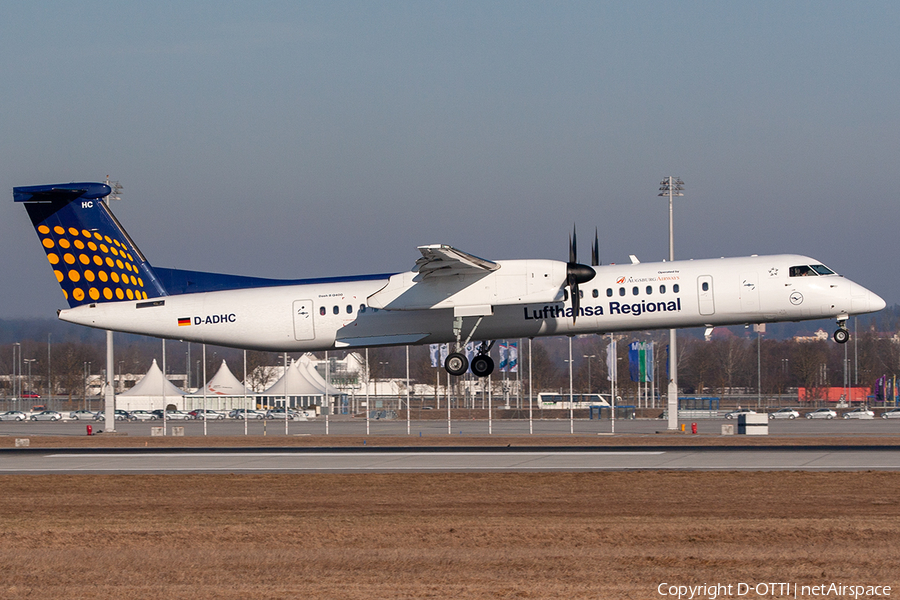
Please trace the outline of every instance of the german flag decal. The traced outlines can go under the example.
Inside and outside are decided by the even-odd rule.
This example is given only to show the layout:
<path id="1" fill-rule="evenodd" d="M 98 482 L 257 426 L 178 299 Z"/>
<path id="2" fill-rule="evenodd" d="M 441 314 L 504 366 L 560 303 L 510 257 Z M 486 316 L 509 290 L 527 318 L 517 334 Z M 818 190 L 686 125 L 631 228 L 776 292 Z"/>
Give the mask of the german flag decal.
<path id="1" fill-rule="evenodd" d="M 191 320 L 188 316 L 187 318 L 179 318 L 178 321 L 178 326 L 187 326 L 191 325 Z"/>

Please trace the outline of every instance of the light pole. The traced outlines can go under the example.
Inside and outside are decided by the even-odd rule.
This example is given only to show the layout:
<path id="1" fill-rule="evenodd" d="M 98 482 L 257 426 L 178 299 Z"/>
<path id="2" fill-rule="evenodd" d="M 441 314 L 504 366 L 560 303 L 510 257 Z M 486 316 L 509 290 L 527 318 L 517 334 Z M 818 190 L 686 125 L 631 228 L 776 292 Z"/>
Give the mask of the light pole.
<path id="1" fill-rule="evenodd" d="M 677 350 L 676 329 L 669 329 L 669 378 L 667 394 L 667 400 L 668 430 L 676 430 L 678 426 Z M 658 196 L 668 197 L 669 213 L 669 262 L 674 261 L 673 211 L 673 198 L 677 196 L 683 196 L 684 183 L 680 178 L 670 176 L 661 181 Z"/>
<path id="2" fill-rule="evenodd" d="M 379 400 L 378 387 L 378 377 L 380 374 L 382 381 L 384 378 L 384 372 L 386 368 L 389 363 L 388 361 L 377 361 L 378 366 L 379 364 L 378 371 L 375 381 L 376 390 L 375 388 L 376 404 Z M 383 400 L 382 402 L 382 408 L 383 406 Z"/>
<path id="3" fill-rule="evenodd" d="M 24 361 L 27 365 L 28 374 L 27 379 L 29 387 L 29 393 L 33 394 L 33 388 L 31 368 L 32 363 L 36 361 L 36 359 L 24 359 Z"/>
<path id="4" fill-rule="evenodd" d="M 13 344 L 12 367 L 11 389 L 13 397 L 16 399 L 16 409 L 20 410 L 20 393 L 19 378 L 21 375 L 21 343 L 17 342 Z"/>
<path id="5" fill-rule="evenodd" d="M 591 377 L 591 359 L 596 358 L 596 355 L 590 354 L 592 355 L 583 355 L 583 358 L 586 358 L 588 361 L 588 394 L 592 394 Z"/>

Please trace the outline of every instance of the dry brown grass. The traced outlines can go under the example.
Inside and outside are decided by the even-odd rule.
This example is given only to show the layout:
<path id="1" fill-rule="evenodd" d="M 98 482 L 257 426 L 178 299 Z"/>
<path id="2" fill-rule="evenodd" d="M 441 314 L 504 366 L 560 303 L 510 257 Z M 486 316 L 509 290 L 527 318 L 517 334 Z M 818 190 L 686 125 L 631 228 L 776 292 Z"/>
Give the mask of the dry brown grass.
<path id="1" fill-rule="evenodd" d="M 900 473 L 701 473 L 636 472 L 618 473 L 281 475 L 43 476 L 0 477 L 0 598 L 23 598 L 243 598 L 453 598 L 658 598 L 656 586 L 663 582 L 688 584 L 787 581 L 808 584 L 834 582 L 898 585 L 895 559 L 900 549 Z"/>

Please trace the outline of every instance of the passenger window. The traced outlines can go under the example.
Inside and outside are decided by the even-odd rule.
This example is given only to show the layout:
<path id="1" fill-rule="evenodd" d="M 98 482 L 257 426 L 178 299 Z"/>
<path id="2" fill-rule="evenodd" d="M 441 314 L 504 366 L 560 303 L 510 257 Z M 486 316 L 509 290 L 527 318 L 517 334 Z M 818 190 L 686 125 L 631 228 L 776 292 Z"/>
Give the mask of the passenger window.
<path id="1" fill-rule="evenodd" d="M 599 292 L 597 289 L 593 289 L 592 292 L 592 297 L 594 298 L 598 298 L 599 296 Z"/>
<path id="2" fill-rule="evenodd" d="M 619 290 L 619 296 L 625 296 L 626 294 L 626 292 L 624 287 L 620 287 Z"/>
<path id="3" fill-rule="evenodd" d="M 360 313 L 362 313 L 366 312 L 366 306 L 362 304 L 361 303 L 359 310 Z"/>
<path id="4" fill-rule="evenodd" d="M 637 296 L 639 293 L 639 289 L 636 285 L 632 290 L 633 295 Z"/>
<path id="5" fill-rule="evenodd" d="M 707 292 L 709 291 L 709 283 L 707 282 L 703 282 L 702 285 L 702 291 Z"/>
<path id="6" fill-rule="evenodd" d="M 666 286 L 664 285 L 660 285 L 659 288 L 660 294 L 665 294 L 666 290 Z"/>
<path id="7" fill-rule="evenodd" d="M 346 309 L 347 314 L 352 314 L 353 310 L 352 305 L 348 305 L 347 304 Z"/>
<path id="8" fill-rule="evenodd" d="M 679 293 L 680 289 L 680 288 L 679 284 L 673 284 L 673 293 Z"/>
<path id="9" fill-rule="evenodd" d="M 611 297 L 613 296 L 613 292 L 612 288 L 608 288 L 606 292 L 607 297 Z"/>
<path id="10" fill-rule="evenodd" d="M 338 315 L 339 313 L 339 307 L 335 305 L 333 308 L 333 314 Z"/>
<path id="11" fill-rule="evenodd" d="M 646 293 L 647 295 L 651 295 L 653 291 L 652 286 L 648 285 L 646 288 Z"/>
<path id="12" fill-rule="evenodd" d="M 326 314 L 326 309 L 323 305 L 321 308 L 320 306 L 320 315 L 325 316 Z"/>

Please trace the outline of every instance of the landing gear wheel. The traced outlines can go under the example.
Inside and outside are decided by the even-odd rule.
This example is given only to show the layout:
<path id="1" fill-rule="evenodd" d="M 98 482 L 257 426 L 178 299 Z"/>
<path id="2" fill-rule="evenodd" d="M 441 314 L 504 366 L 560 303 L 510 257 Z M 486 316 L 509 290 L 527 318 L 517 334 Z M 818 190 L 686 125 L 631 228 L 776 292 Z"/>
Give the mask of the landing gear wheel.
<path id="1" fill-rule="evenodd" d="M 834 341 L 840 344 L 846 343 L 849 339 L 850 335 L 848 330 L 844 328 L 839 328 L 834 332 L 833 337 Z"/>
<path id="2" fill-rule="evenodd" d="M 468 369 L 468 360 L 464 354 L 453 352 L 455 353 L 450 353 L 445 361 L 445 370 L 452 375 L 457 376 L 463 375 Z"/>
<path id="3" fill-rule="evenodd" d="M 490 356 L 486 355 L 477 355 L 472 359 L 471 368 L 472 372 L 478 377 L 485 377 L 491 374 L 494 368 L 494 362 Z"/>

